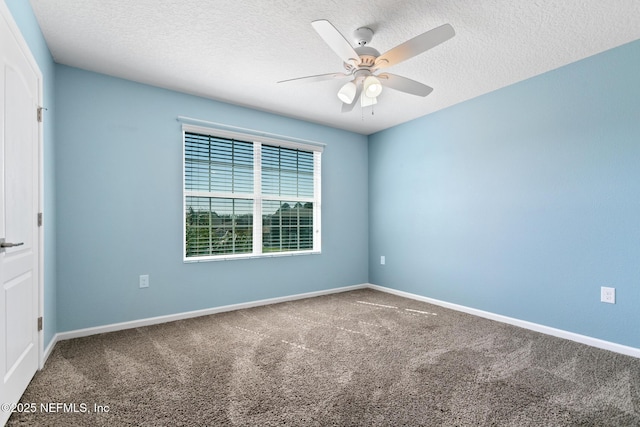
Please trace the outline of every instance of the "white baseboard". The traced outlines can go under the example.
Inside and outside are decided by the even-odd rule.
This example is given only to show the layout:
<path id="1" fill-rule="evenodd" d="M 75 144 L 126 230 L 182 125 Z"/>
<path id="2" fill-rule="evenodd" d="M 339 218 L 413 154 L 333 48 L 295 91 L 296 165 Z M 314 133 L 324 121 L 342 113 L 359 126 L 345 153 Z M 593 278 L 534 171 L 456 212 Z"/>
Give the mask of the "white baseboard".
<path id="1" fill-rule="evenodd" d="M 56 344 L 59 340 L 59 334 L 56 334 L 52 339 L 45 349 L 43 353 L 43 357 L 42 357 L 39 369 L 43 369 L 44 365 L 51 354 Z"/>
<path id="2" fill-rule="evenodd" d="M 55 345 L 59 341 L 98 334 L 158 324 L 236 310 L 284 302 L 360 289 L 368 288 L 436 305 L 477 316 L 520 327 L 553 336 L 570 340 L 591 346 L 634 357 L 640 358 L 640 349 L 538 324 L 485 311 L 443 301 L 373 284 L 366 283 L 357 285 L 267 299 L 175 314 L 155 317 L 76 330 L 64 332 L 56 334 L 47 347 L 43 359 L 43 365 L 51 353 Z"/>
<path id="3" fill-rule="evenodd" d="M 122 330 L 135 328 L 186 319 L 219 313 L 284 302 L 296 300 L 366 288 L 368 284 L 363 284 L 292 295 L 288 296 L 266 299 L 249 302 L 216 307 L 193 311 L 149 318 L 107 325 L 75 330 L 59 333 L 56 336 L 56 342 L 69 339 Z"/>
<path id="4" fill-rule="evenodd" d="M 447 302 L 382 286 L 367 284 L 368 288 L 436 305 L 477 316 L 520 327 L 553 336 L 570 340 L 591 346 L 634 357 L 640 358 L 640 349 L 611 342 L 575 333 L 546 326 L 481 310 Z"/>

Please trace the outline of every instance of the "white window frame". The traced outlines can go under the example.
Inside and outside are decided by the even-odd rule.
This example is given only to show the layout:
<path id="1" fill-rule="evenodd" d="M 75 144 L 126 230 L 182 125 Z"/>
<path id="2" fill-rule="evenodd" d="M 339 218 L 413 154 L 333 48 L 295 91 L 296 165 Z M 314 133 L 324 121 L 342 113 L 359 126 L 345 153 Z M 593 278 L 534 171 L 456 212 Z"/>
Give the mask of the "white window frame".
<path id="1" fill-rule="evenodd" d="M 183 245 L 183 259 L 184 263 L 272 257 L 304 255 L 321 253 L 321 156 L 324 145 L 301 142 L 295 140 L 250 133 L 238 132 L 234 130 L 220 129 L 183 123 L 182 128 L 183 162 L 183 202 L 182 206 L 183 216 L 183 231 L 182 235 Z M 186 257 L 186 199 L 190 196 L 253 200 L 253 247 L 252 253 L 247 253 L 212 255 L 193 257 Z M 186 150 L 185 133 L 196 133 L 216 137 L 253 143 L 254 154 L 253 163 L 254 170 L 253 183 L 253 194 L 191 191 L 186 189 Z M 262 200 L 313 203 L 313 248 L 308 250 L 287 251 L 262 253 L 262 233 L 263 229 L 262 208 Z M 262 145 L 267 145 L 313 152 L 314 174 L 314 197 L 302 197 L 267 195 L 262 195 L 262 170 L 261 159 Z"/>

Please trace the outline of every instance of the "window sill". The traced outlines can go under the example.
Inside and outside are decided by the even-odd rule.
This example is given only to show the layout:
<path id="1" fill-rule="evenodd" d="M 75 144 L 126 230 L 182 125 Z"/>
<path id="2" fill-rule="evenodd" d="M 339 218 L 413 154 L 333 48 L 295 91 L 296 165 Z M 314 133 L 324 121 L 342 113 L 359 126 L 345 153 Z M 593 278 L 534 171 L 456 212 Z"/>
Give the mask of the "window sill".
<path id="1" fill-rule="evenodd" d="M 309 255 L 316 255 L 321 254 L 321 251 L 308 250 L 310 251 L 281 252 L 268 253 L 256 255 L 257 254 L 246 254 L 228 255 L 212 256 L 200 257 L 184 258 L 183 260 L 184 264 L 207 262 L 253 259 L 266 258 L 285 257 Z"/>

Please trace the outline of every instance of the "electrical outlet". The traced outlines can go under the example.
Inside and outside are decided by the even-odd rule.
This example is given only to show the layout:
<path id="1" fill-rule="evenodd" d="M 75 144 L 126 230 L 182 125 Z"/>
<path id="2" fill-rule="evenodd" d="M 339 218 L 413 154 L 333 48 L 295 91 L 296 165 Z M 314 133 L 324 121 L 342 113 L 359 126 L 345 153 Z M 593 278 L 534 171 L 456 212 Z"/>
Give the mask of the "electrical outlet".
<path id="1" fill-rule="evenodd" d="M 139 287 L 142 288 L 148 288 L 149 286 L 149 275 L 140 275 L 139 278 Z"/>
<path id="2" fill-rule="evenodd" d="M 380 263 L 381 265 L 385 265 L 386 261 L 386 260 L 385 256 L 381 256 L 380 259 Z"/>
<path id="3" fill-rule="evenodd" d="M 601 287 L 601 302 L 615 304 L 615 288 L 611 287 Z"/>

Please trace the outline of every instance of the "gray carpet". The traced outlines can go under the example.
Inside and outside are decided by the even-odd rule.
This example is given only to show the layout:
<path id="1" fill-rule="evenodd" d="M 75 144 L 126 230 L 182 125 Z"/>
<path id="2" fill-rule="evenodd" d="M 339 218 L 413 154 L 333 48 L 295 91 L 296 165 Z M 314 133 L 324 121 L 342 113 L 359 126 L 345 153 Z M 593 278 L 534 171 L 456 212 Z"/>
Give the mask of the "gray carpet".
<path id="1" fill-rule="evenodd" d="M 640 425 L 640 360 L 369 289 L 348 292 L 60 342 L 24 394 L 22 403 L 37 403 L 36 413 L 14 413 L 7 425 L 108 426 L 130 425 L 153 426 L 173 425 L 304 426 L 477 426 L 563 426 L 567 425 L 620 426 Z M 40 403 L 67 403 L 67 407 L 57 405 L 58 413 L 45 413 Z M 108 408 L 108 412 L 94 413 L 94 403 Z"/>

